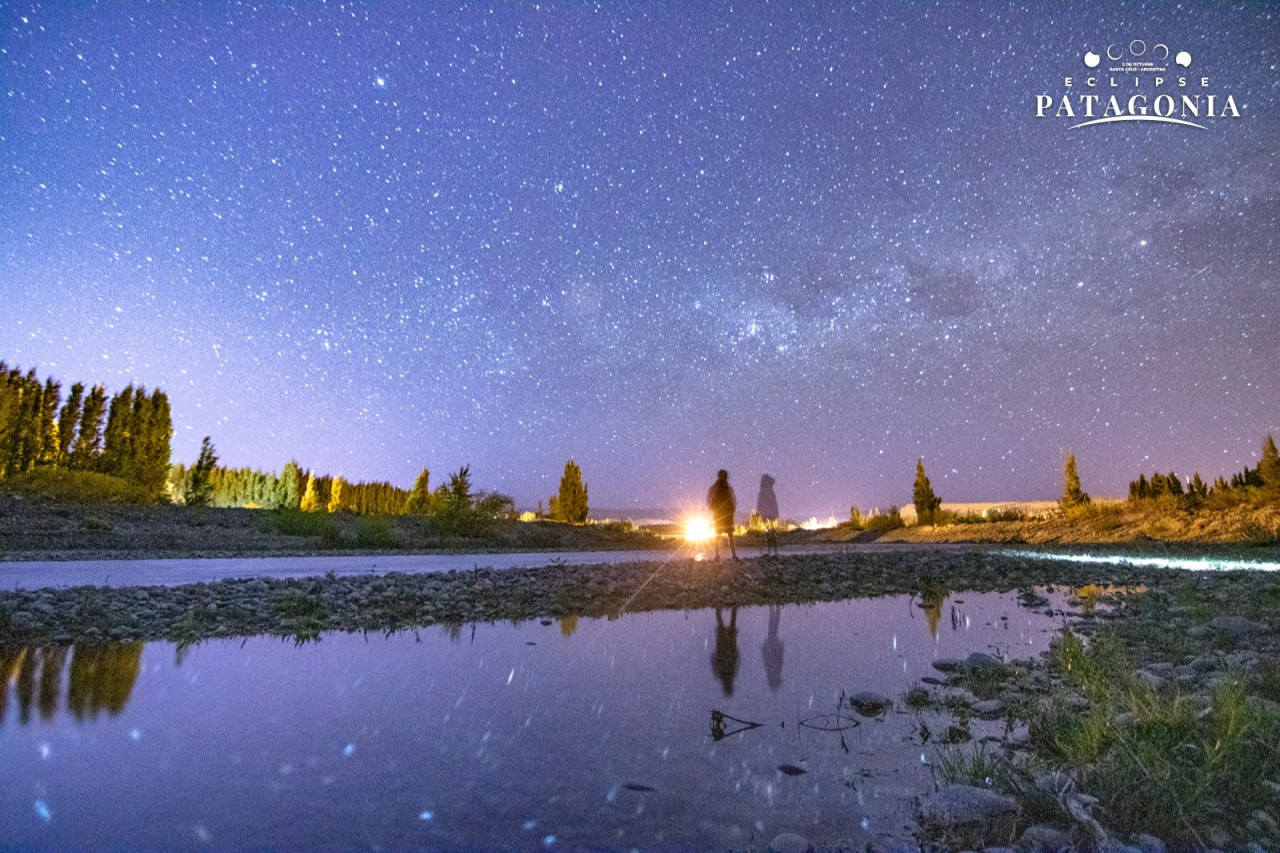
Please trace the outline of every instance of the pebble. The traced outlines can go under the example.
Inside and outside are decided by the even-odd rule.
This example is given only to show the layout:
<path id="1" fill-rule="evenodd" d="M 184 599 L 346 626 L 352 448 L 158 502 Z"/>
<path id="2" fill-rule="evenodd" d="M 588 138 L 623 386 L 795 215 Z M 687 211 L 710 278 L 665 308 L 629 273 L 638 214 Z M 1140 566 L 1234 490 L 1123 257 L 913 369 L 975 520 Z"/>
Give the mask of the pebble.
<path id="1" fill-rule="evenodd" d="M 774 837 L 770 843 L 769 848 L 770 853 L 813 853 L 813 845 L 804 837 L 794 833 L 784 832 Z"/>

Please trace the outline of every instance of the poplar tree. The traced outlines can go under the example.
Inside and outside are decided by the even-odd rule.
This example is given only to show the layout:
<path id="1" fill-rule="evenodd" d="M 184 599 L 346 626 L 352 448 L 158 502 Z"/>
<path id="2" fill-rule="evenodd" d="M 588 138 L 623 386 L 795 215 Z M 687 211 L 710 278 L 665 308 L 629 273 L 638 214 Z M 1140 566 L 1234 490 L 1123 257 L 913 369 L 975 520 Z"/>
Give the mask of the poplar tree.
<path id="1" fill-rule="evenodd" d="M 210 436 L 205 436 L 197 460 L 185 479 L 183 496 L 185 504 L 189 506 L 208 506 L 214 493 L 211 477 L 217 466 L 218 460 Z"/>
<path id="2" fill-rule="evenodd" d="M 133 462 L 133 427 L 134 421 L 133 406 L 134 388 L 131 383 L 111 398 L 103 438 L 103 445 L 100 465 L 103 473 L 127 479 Z"/>
<path id="3" fill-rule="evenodd" d="M 340 475 L 333 480 L 330 491 L 330 495 L 327 507 L 327 511 L 330 513 L 338 512 L 343 509 L 344 489 L 347 485 L 347 481 Z"/>
<path id="4" fill-rule="evenodd" d="M 133 464 L 133 480 L 151 500 L 158 500 L 163 492 L 171 455 L 172 423 L 170 406 L 166 394 L 159 389 L 154 389 L 149 397 L 139 393 L 135 399 L 135 430 Z"/>
<path id="5" fill-rule="evenodd" d="M 314 473 L 308 475 L 304 494 L 300 503 L 300 509 L 305 512 L 315 512 L 321 509 L 316 480 Z"/>
<path id="6" fill-rule="evenodd" d="M 70 467 L 79 470 L 95 470 L 98 466 L 103 443 L 102 429 L 104 416 L 106 412 L 106 389 L 100 385 L 94 385 L 85 399 L 80 418 L 78 432 L 71 452 Z"/>
<path id="7" fill-rule="evenodd" d="M 431 496 L 429 488 L 429 470 L 424 468 L 416 478 L 405 505 L 405 512 L 409 514 L 424 515 L 429 513 L 431 506 Z"/>
<path id="8" fill-rule="evenodd" d="M 33 466 L 51 467 L 57 465 L 59 460 L 59 426 L 57 418 L 61 395 L 61 384 L 48 377 L 41 394 L 38 411 L 37 444 L 33 454 L 32 462 Z"/>
<path id="9" fill-rule="evenodd" d="M 59 414 L 58 427 L 58 465 L 63 466 L 68 465 L 76 428 L 79 424 L 83 402 L 84 384 L 77 382 L 71 386 L 70 393 Z"/>
<path id="10" fill-rule="evenodd" d="M 1068 452 L 1064 467 L 1064 492 L 1059 502 L 1062 509 L 1067 510 L 1089 504 L 1091 500 L 1089 495 L 1082 490 L 1075 459 L 1074 454 Z"/>
<path id="11" fill-rule="evenodd" d="M 916 510 L 918 524 L 931 524 L 935 513 L 941 506 L 941 499 L 934 494 L 928 477 L 926 476 L 922 458 L 917 461 L 916 477 L 913 487 L 913 503 Z"/>
<path id="12" fill-rule="evenodd" d="M 303 484 L 300 466 L 296 461 L 291 459 L 283 468 L 279 481 L 279 507 L 286 509 L 298 509 L 302 498 Z"/>

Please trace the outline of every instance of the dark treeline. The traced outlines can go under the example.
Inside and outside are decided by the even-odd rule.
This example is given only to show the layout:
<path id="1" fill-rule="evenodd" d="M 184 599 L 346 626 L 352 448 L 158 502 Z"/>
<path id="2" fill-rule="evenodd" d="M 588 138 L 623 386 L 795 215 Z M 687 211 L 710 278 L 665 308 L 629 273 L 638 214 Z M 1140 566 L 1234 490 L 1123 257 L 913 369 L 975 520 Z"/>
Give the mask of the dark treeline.
<path id="1" fill-rule="evenodd" d="M 1244 496 L 1252 494 L 1270 497 L 1280 496 L 1280 454 L 1272 436 L 1268 435 L 1263 443 L 1261 458 L 1257 466 L 1235 473 L 1229 481 L 1219 474 L 1210 485 L 1205 483 L 1198 471 L 1185 483 L 1174 471 L 1164 474 L 1157 472 L 1148 477 L 1144 473 L 1129 484 L 1128 499 L 1134 501 L 1168 499 L 1194 503 L 1211 497 Z"/>
<path id="2" fill-rule="evenodd" d="M 75 383 L 63 401 L 61 383 L 51 378 L 41 382 L 33 369 L 24 374 L 0 360 L 0 479 L 44 468 L 95 472 L 115 476 L 135 487 L 148 501 L 162 498 L 169 461 L 172 430 L 170 407 L 165 392 L 130 386 L 108 398 L 104 386 Z"/>

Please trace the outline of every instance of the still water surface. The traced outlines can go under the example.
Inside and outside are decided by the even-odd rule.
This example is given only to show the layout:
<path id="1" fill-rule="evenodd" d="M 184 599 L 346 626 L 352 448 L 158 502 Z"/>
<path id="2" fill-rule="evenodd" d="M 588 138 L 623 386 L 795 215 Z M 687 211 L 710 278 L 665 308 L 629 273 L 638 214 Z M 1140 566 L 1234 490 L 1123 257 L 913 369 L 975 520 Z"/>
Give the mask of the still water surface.
<path id="1" fill-rule="evenodd" d="M 913 796 L 928 790 L 936 747 L 920 726 L 942 731 L 946 722 L 904 708 L 904 689 L 936 673 L 931 661 L 982 650 L 1016 658 L 1040 653 L 1063 620 L 1021 607 L 1013 593 L 964 593 L 922 607 L 920 600 L 901 596 L 807 605 L 626 614 L 618 618 L 437 626 L 389 636 L 329 634 L 306 646 L 271 638 L 208 641 L 182 650 L 168 643 L 0 649 L 4 697 L 0 732 L 0 839 L 15 849 L 574 849 L 718 849 L 762 845 L 782 830 L 798 832 L 819 844 L 910 838 Z M 843 697 L 866 689 L 889 695 L 896 708 L 878 717 L 861 717 Z M 1001 733 L 1000 724 L 972 722 L 974 737 Z M 1063 607 L 1062 591 L 1050 594 L 1052 608 Z"/>

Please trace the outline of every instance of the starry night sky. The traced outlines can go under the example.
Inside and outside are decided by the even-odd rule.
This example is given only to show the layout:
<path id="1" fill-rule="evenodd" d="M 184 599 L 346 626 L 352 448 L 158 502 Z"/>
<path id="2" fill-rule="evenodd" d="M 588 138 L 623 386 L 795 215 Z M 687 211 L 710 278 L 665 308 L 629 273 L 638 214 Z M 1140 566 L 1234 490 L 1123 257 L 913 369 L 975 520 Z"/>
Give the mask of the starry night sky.
<path id="1" fill-rule="evenodd" d="M 351 480 L 389 480 L 407 489 L 423 466 L 436 482 L 468 463 L 476 486 L 510 493 L 522 509 L 554 492 L 568 457 L 575 457 L 598 507 L 669 507 L 700 502 L 720 466 L 730 471 L 745 511 L 770 472 L 785 517 L 909 503 L 917 456 L 945 501 L 1030 500 L 1060 495 L 1064 453 L 1074 451 L 1086 491 L 1122 495 L 1139 470 L 1211 477 L 1254 464 L 1267 432 L 1280 434 L 1280 8 L 1269 4 L 803 3 L 6 3 L 0 6 L 0 359 L 63 380 L 163 387 L 174 406 L 174 461 L 193 461 L 202 435 L 211 435 L 224 464 L 278 471 L 288 459 Z M 1241 119 L 1200 119 L 1206 129 L 1136 121 L 1071 129 L 1074 120 L 1035 116 L 1035 96 L 1083 93 L 1085 51 L 1128 50 L 1134 41 L 1191 53 L 1191 90 L 1233 95 Z"/>

